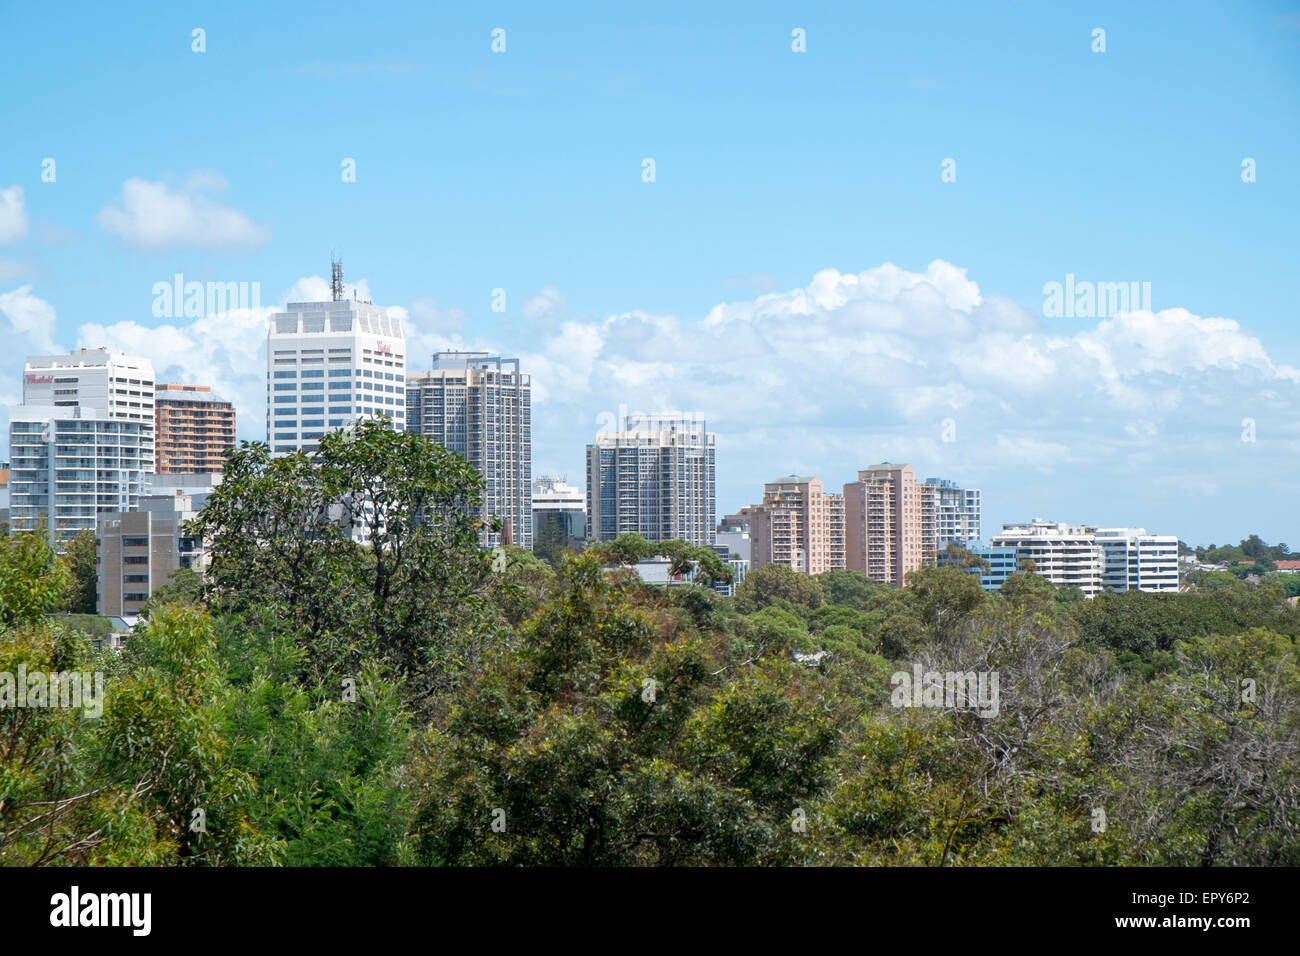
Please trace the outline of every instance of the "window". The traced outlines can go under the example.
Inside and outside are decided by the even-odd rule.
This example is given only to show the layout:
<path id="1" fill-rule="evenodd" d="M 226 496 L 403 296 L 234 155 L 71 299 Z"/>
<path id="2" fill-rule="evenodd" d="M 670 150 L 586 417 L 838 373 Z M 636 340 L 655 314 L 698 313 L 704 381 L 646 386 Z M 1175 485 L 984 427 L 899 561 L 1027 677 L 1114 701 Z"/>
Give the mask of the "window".
<path id="1" fill-rule="evenodd" d="M 273 449 L 277 452 L 292 452 L 296 450 L 293 445 L 276 445 Z"/>
<path id="2" fill-rule="evenodd" d="M 125 574 L 123 577 L 123 583 L 148 583 L 148 574 Z"/>
<path id="3" fill-rule="evenodd" d="M 350 376 L 351 372 L 351 369 L 330 369 L 329 372 L 330 377 L 346 376 Z"/>
<path id="4" fill-rule="evenodd" d="M 304 415 L 319 415 L 324 414 L 324 406 L 312 406 L 310 407 L 305 407 L 301 410 Z"/>
<path id="5" fill-rule="evenodd" d="M 123 547 L 136 547 L 147 546 L 149 542 L 147 537 L 124 537 L 122 541 Z"/>
<path id="6" fill-rule="evenodd" d="M 123 564 L 134 565 L 148 564 L 149 560 L 148 556 L 125 556 L 123 559 Z"/>
<path id="7" fill-rule="evenodd" d="M 275 416 L 296 415 L 296 408 L 277 408 L 273 410 Z"/>
<path id="8" fill-rule="evenodd" d="M 276 432 L 273 437 L 277 440 L 296 440 L 297 435 L 296 432 Z"/>
<path id="9" fill-rule="evenodd" d="M 297 382 L 292 383 L 277 383 L 273 386 L 275 391 L 294 391 L 297 387 Z"/>
<path id="10" fill-rule="evenodd" d="M 302 373 L 302 378 L 320 378 L 324 377 L 324 369 L 304 369 Z"/>
<path id="11" fill-rule="evenodd" d="M 311 420 L 303 420 L 300 427 L 307 428 L 317 427 L 316 428 L 324 427 L 324 423 L 323 419 L 315 419 Z M 302 438 L 306 439 L 315 437 L 319 437 L 319 435 L 304 434 Z"/>
<path id="12" fill-rule="evenodd" d="M 332 427 L 338 427 L 343 425 L 346 423 L 344 419 L 330 419 L 328 424 Z"/>
<path id="13" fill-rule="evenodd" d="M 297 399 L 296 395 L 279 395 L 274 397 L 274 404 L 285 404 L 296 403 Z"/>
<path id="14" fill-rule="evenodd" d="M 304 391 L 315 390 L 320 391 L 324 391 L 324 382 L 304 382 L 300 384 Z"/>
<path id="15" fill-rule="evenodd" d="M 351 405 L 333 406 L 329 406 L 329 414 L 349 414 L 351 410 Z"/>
<path id="16" fill-rule="evenodd" d="M 275 379 L 296 378 L 297 376 L 297 370 L 284 371 L 278 370 L 273 373 Z"/>

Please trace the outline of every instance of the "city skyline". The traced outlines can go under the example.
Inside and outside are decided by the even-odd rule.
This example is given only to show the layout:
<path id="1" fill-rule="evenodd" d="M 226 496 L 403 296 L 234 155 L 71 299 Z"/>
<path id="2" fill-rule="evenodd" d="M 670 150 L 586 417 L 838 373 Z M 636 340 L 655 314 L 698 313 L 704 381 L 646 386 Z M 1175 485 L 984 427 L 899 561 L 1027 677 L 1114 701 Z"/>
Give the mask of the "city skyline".
<path id="1" fill-rule="evenodd" d="M 619 409 L 696 412 L 717 434 L 718 515 L 750 505 L 775 476 L 812 473 L 834 484 L 886 459 L 982 489 L 988 529 L 1040 515 L 1067 522 L 1152 528 L 1200 545 L 1259 534 L 1274 542 L 1300 539 L 1291 501 L 1300 490 L 1300 348 L 1286 276 L 1294 272 L 1300 141 L 1278 117 L 1292 114 L 1300 23 L 1284 3 L 1234 11 L 1195 4 L 1172 16 L 1102 3 L 1080 11 L 939 4 L 930 12 L 747 8 L 745 18 L 669 5 L 646 11 L 553 14 L 517 7 L 429 14 L 415 6 L 347 23 L 355 55 L 323 57 L 340 24 L 292 5 L 259 13 L 261 30 L 235 29 L 241 10 L 171 12 L 125 31 L 94 7 L 72 37 L 31 9 L 0 11 L 0 26 L 28 40 L 0 68 L 5 79 L 41 74 L 54 41 L 83 68 L 47 77 L 42 103 L 14 103 L 12 133 L 25 145 L 0 163 L 0 326 L 13 346 L 0 361 L 0 404 L 18 401 L 22 356 L 103 345 L 150 358 L 160 381 L 204 383 L 235 404 L 240 438 L 264 439 L 265 323 L 288 302 L 328 300 L 324 263 L 336 243 L 361 298 L 383 302 L 406 329 L 410 371 L 447 348 L 516 356 L 534 380 L 533 470 L 583 480 L 583 448 Z M 190 282 L 254 287 L 258 304 L 197 317 L 155 288 Z M 91 90 L 121 107 L 111 121 L 83 109 Z M 137 67 L 129 75 L 108 65 L 125 54 Z M 491 51 L 495 28 L 506 30 L 505 52 Z M 805 52 L 792 50 L 793 30 L 806 32 Z"/>

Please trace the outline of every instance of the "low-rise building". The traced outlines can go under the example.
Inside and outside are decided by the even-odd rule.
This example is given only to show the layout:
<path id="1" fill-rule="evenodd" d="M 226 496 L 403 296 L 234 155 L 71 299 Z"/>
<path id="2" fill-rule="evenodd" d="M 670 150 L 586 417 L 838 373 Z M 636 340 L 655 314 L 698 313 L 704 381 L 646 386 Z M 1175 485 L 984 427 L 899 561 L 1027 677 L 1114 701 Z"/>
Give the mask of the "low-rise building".
<path id="1" fill-rule="evenodd" d="M 971 573 L 978 574 L 981 587 L 987 591 L 996 592 L 1001 588 L 1009 576 L 1017 572 L 1017 552 L 1014 547 L 1004 546 L 998 547 L 978 542 L 969 542 L 959 546 L 971 556 L 982 559 L 987 563 L 987 567 L 981 568 L 977 566 L 969 569 Z M 957 562 L 946 550 L 939 551 L 938 562 L 940 566 L 951 565 Z"/>
<path id="2" fill-rule="evenodd" d="M 1176 536 L 1148 534 L 1143 528 L 1098 528 L 1095 533 L 1096 539 L 1103 549 L 1105 562 L 1102 584 L 1106 590 L 1117 592 L 1132 590 L 1173 593 L 1179 590 L 1178 540 Z"/>
<path id="3" fill-rule="evenodd" d="M 1056 587 L 1078 587 L 1089 599 L 1104 590 L 1115 592 L 1134 590 L 1154 592 L 1176 592 L 1179 586 L 1178 538 L 1171 535 L 1153 535 L 1140 528 L 1094 528 L 1035 519 L 1027 524 L 1005 526 L 991 541 L 993 547 L 1014 548 L 1021 571 L 1031 560 L 1035 572 L 1045 577 Z"/>
<path id="4" fill-rule="evenodd" d="M 543 530 L 549 525 L 556 525 L 566 539 L 584 540 L 586 533 L 586 522 L 585 495 L 583 491 L 568 484 L 565 476 L 542 476 L 534 481 L 532 487 L 533 543 L 541 539 Z"/>
<path id="5" fill-rule="evenodd" d="M 1077 587 L 1090 599 L 1103 589 L 1102 579 L 1105 568 L 1105 554 L 1090 528 L 1036 518 L 1026 524 L 1008 525 L 991 539 L 992 546 L 1015 549 L 1019 567 L 1023 570 L 1028 562 L 1032 562 L 1034 572 L 1046 578 L 1056 587 Z"/>
<path id="6" fill-rule="evenodd" d="M 97 535 L 97 611 L 102 615 L 132 621 L 156 589 L 170 582 L 171 573 L 181 568 L 201 569 L 207 562 L 207 554 L 203 542 L 186 534 L 184 523 L 196 516 L 202 505 L 193 495 L 179 493 L 172 495 L 147 495 L 141 498 L 138 510 L 117 511 L 99 516 Z"/>

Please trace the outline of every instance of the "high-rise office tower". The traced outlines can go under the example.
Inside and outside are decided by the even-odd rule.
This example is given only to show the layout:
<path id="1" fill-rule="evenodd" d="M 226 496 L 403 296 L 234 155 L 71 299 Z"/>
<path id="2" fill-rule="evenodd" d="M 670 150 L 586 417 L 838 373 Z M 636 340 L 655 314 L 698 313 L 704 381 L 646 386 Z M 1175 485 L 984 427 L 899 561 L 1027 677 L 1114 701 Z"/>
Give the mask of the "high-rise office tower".
<path id="1" fill-rule="evenodd" d="M 762 503 L 748 510 L 751 569 L 755 570 L 769 564 L 782 564 L 804 573 L 816 574 L 845 566 L 845 525 L 844 496 L 824 493 L 821 481 L 814 477 L 788 476 L 766 484 Z"/>
<path id="2" fill-rule="evenodd" d="M 274 453 L 316 450 L 323 434 L 366 416 L 385 415 L 399 431 L 405 424 L 405 345 L 401 321 L 373 303 L 344 298 L 341 264 L 334 263 L 331 301 L 287 304 L 285 311 L 272 316 L 267 343 L 267 440 Z"/>
<path id="3" fill-rule="evenodd" d="M 858 472 L 858 481 L 844 485 L 845 533 L 845 566 L 862 572 L 874 580 L 902 586 L 909 571 L 936 563 L 936 486 L 916 483 L 914 470 L 908 465 L 883 463 Z"/>
<path id="4" fill-rule="evenodd" d="M 24 372 L 22 404 L 10 408 L 10 526 L 13 531 L 45 530 L 58 546 L 81 530 L 94 530 L 99 513 L 135 507 L 154 467 L 154 374 L 150 362 L 112 349 L 80 349 L 66 355 L 29 357 Z"/>
<path id="5" fill-rule="evenodd" d="M 941 552 L 950 544 L 960 545 L 980 540 L 980 524 L 981 496 L 979 490 L 959 487 L 954 481 L 929 477 L 924 484 L 934 487 L 935 525 L 936 549 Z"/>
<path id="6" fill-rule="evenodd" d="M 715 437 L 702 421 L 674 416 L 628 416 L 620 432 L 596 434 L 594 443 L 587 445 L 587 495 L 588 537 L 605 542 L 623 533 L 638 533 L 650 541 L 683 540 L 701 546 L 715 543 Z"/>
<path id="7" fill-rule="evenodd" d="M 214 473 L 223 470 L 223 454 L 235 445 L 235 412 L 233 404 L 214 394 L 209 386 L 159 383 L 155 388 L 156 421 L 155 448 L 156 457 L 155 474 L 187 474 Z"/>
<path id="8" fill-rule="evenodd" d="M 482 545 L 492 547 L 508 532 L 509 542 L 531 550 L 533 538 L 531 427 L 531 376 L 521 372 L 519 360 L 480 352 L 447 352 L 433 354 L 431 371 L 408 375 L 406 385 L 406 429 L 431 439 L 464 458 L 477 469 L 484 482 L 482 517 L 502 519 L 502 532 L 483 534 Z"/>

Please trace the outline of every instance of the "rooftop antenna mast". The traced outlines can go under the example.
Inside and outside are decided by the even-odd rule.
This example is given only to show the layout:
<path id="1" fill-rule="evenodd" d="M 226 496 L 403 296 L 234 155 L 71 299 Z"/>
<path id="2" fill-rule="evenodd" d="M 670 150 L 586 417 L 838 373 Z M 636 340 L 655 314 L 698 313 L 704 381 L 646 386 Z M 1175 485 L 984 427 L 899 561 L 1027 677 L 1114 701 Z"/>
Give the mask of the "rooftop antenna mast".
<path id="1" fill-rule="evenodd" d="M 343 273 L 341 257 L 335 257 L 331 255 L 331 296 L 333 301 L 340 301 L 344 299 Z"/>

